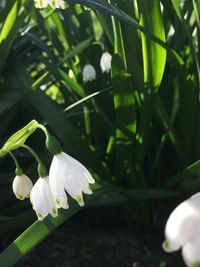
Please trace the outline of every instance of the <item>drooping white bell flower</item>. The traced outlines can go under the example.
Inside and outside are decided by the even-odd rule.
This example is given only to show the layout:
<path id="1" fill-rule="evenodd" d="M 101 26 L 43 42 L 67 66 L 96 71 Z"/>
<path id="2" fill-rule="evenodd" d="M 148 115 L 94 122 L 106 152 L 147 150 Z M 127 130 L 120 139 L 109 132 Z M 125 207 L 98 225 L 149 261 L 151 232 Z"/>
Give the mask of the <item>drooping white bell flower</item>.
<path id="1" fill-rule="evenodd" d="M 37 215 L 39 221 L 41 221 L 49 214 L 51 214 L 52 217 L 56 217 L 58 214 L 57 208 L 51 191 L 49 185 L 49 176 L 43 178 L 39 178 L 33 187 L 33 188 L 30 195 L 30 200 Z"/>
<path id="2" fill-rule="evenodd" d="M 64 208 L 68 207 L 67 203 L 67 199 L 65 191 L 73 198 L 77 201 L 80 206 L 84 206 L 83 196 L 83 192 L 87 194 L 93 194 L 89 184 L 95 183 L 95 181 L 92 177 L 88 170 L 78 161 L 73 158 L 67 154 L 62 152 L 56 155 L 55 155 L 52 161 L 50 168 L 49 179 L 50 187 L 57 204 L 58 208 L 62 207 Z"/>
<path id="3" fill-rule="evenodd" d="M 199 254 L 195 251 L 199 248 L 194 249 L 194 253 L 190 255 L 190 251 L 195 247 L 198 241 L 200 245 L 200 240 L 197 239 L 200 238 L 200 233 L 199 233 L 197 238 L 197 234 L 199 230 L 200 220 L 200 193 L 194 195 L 180 204 L 171 214 L 167 222 L 165 230 L 165 234 L 166 240 L 164 243 L 163 248 L 166 252 L 170 252 L 178 250 L 182 247 L 183 249 L 183 256 L 187 265 L 192 267 L 194 263 L 200 259 L 198 257 L 195 261 L 195 255 Z M 190 262 L 193 261 L 193 263 L 188 265 L 188 262 Z"/>
<path id="4" fill-rule="evenodd" d="M 40 9 L 45 8 L 48 6 L 48 0 L 34 0 L 35 4 L 35 7 Z"/>
<path id="5" fill-rule="evenodd" d="M 35 2 L 36 9 L 37 8 L 41 9 L 42 8 L 46 8 L 49 4 L 52 8 L 56 9 L 55 8 L 65 9 L 66 8 L 64 0 L 34 0 Z"/>
<path id="6" fill-rule="evenodd" d="M 29 177 L 23 174 L 22 175 L 18 175 L 14 178 L 12 186 L 14 194 L 15 194 L 16 198 L 20 199 L 21 200 L 25 200 L 23 199 L 28 198 L 30 197 L 30 193 L 33 187 L 33 184 Z"/>
<path id="7" fill-rule="evenodd" d="M 90 64 L 86 64 L 88 65 L 85 65 L 82 72 L 83 80 L 83 81 L 87 82 L 88 81 L 92 81 L 96 79 L 96 71 L 94 67 Z"/>
<path id="8" fill-rule="evenodd" d="M 110 69 L 111 69 L 111 65 L 112 57 L 110 54 L 111 53 L 106 52 L 102 54 L 100 62 L 100 66 L 103 73 L 109 73 Z"/>
<path id="9" fill-rule="evenodd" d="M 0 6 L 1 8 L 5 8 L 6 4 L 6 0 L 0 0 Z"/>
<path id="10" fill-rule="evenodd" d="M 188 267 L 199 267 L 200 265 L 200 232 L 198 228 L 196 228 L 196 233 L 191 240 L 184 245 L 182 249 L 182 255 L 185 262 Z"/>
<path id="11" fill-rule="evenodd" d="M 195 236 L 196 230 L 195 226 L 199 223 L 200 223 L 200 194 L 195 194 L 195 195 L 181 203 L 171 214 L 167 222 L 165 230 L 166 241 L 166 247 L 164 247 L 165 250 L 169 252 L 177 250 L 193 237 L 194 234 Z"/>

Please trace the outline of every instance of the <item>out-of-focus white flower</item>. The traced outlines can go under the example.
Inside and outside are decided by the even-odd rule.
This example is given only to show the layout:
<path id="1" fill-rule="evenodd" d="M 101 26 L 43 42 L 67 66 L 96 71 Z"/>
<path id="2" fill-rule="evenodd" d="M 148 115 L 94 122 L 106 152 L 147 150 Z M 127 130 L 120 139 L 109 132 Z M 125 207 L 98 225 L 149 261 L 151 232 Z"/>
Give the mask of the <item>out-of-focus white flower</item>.
<path id="1" fill-rule="evenodd" d="M 165 230 L 165 234 L 166 240 L 163 245 L 163 249 L 167 252 L 175 251 L 182 248 L 182 254 L 186 264 L 190 267 L 200 266 L 195 264 L 200 263 L 200 248 L 199 250 L 200 242 L 200 232 L 199 228 L 200 222 L 200 193 L 194 195 L 190 198 L 180 204 L 171 214 L 167 222 Z"/>
<path id="2" fill-rule="evenodd" d="M 96 78 L 96 71 L 94 67 L 90 64 L 88 64 L 84 66 L 82 73 L 83 79 L 85 82 L 95 80 Z"/>
<path id="3" fill-rule="evenodd" d="M 6 4 L 6 0 L 0 0 L 0 6 L 1 8 L 5 8 Z"/>
<path id="4" fill-rule="evenodd" d="M 68 78 L 75 79 L 76 76 L 75 75 L 72 69 L 69 69 L 68 75 L 70 77 Z"/>
<path id="5" fill-rule="evenodd" d="M 32 189 L 33 185 L 33 184 L 29 177 L 23 174 L 22 175 L 18 175 L 14 178 L 12 186 L 13 190 L 13 191 L 15 195 L 18 199 L 23 200 L 30 197 L 30 193 Z"/>
<path id="6" fill-rule="evenodd" d="M 200 235 L 199 226 L 200 225 L 196 226 L 196 233 L 192 239 L 183 246 L 182 251 L 182 255 L 185 262 L 188 267 L 199 267 L 200 265 Z"/>
<path id="7" fill-rule="evenodd" d="M 34 0 L 35 4 L 35 7 L 40 9 L 43 8 L 44 8 L 48 6 L 48 0 Z"/>
<path id="8" fill-rule="evenodd" d="M 37 8 L 46 8 L 49 4 L 52 8 L 56 9 L 54 8 L 58 8 L 65 9 L 66 8 L 64 0 L 34 0 L 35 2 L 36 9 Z"/>
<path id="9" fill-rule="evenodd" d="M 112 57 L 108 52 L 106 52 L 102 54 L 100 62 L 100 66 L 103 73 L 109 73 L 110 69 L 111 69 L 111 65 Z"/>
<path id="10" fill-rule="evenodd" d="M 39 178 L 33 187 L 33 188 L 30 195 L 30 200 L 37 215 L 39 221 L 41 221 L 49 214 L 51 214 L 51 216 L 56 217 L 58 214 L 57 208 L 51 191 L 49 185 L 49 177 L 45 177 L 43 178 Z"/>
<path id="11" fill-rule="evenodd" d="M 83 192 L 87 194 L 92 194 L 89 183 L 90 184 L 96 183 L 89 172 L 81 163 L 65 153 L 63 152 L 55 155 L 52 161 L 50 168 L 49 179 L 50 187 L 57 204 L 58 209 L 59 207 L 68 208 L 67 199 L 65 189 L 69 195 L 77 201 L 80 206 L 84 206 L 83 196 Z"/>

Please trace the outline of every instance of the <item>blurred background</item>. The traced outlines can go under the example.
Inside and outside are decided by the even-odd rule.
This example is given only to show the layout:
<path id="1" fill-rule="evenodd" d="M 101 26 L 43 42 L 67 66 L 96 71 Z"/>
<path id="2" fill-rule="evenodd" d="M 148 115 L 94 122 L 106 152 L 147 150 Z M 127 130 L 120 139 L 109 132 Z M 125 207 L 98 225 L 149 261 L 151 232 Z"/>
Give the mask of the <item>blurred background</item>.
<path id="1" fill-rule="evenodd" d="M 99 266 L 108 267 L 184 266 L 179 253 L 167 255 L 162 251 L 165 223 L 172 210 L 187 197 L 199 191 L 200 183 L 200 146 L 199 142 L 200 130 L 200 68 L 199 64 L 200 52 L 200 0 L 171 1 L 147 0 L 131 0 L 67 1 L 67 10 L 54 10 L 49 7 L 42 10 L 35 9 L 33 0 L 11 0 L 0 2 L 0 141 L 1 147 L 11 134 L 18 130 L 33 119 L 43 123 L 60 141 L 64 151 L 79 160 L 91 171 L 99 186 L 92 197 L 85 197 L 87 207 L 77 213 L 19 262 L 16 266 L 83 267 Z M 0 219 L 1 251 L 37 219 L 28 200 L 17 201 L 12 191 L 12 183 L 15 167 L 10 157 L 0 158 Z M 37 164 L 29 153 L 22 148 L 14 152 L 22 167 L 34 182 L 37 178 Z M 36 131 L 28 140 L 27 144 L 34 149 L 49 167 L 52 157 L 46 149 L 42 132 Z M 97 79 L 91 82 L 83 82 L 82 71 L 85 64 L 93 64 L 97 73 Z M 100 66 L 100 58 L 107 50 L 112 56 L 112 68 L 108 74 L 102 73 Z"/>

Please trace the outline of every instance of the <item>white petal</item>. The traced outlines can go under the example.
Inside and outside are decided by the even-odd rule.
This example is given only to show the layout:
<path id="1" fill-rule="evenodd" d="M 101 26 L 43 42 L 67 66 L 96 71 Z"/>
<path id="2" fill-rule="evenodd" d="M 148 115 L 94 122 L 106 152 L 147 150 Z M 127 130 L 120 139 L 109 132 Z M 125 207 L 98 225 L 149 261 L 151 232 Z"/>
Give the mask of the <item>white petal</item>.
<path id="1" fill-rule="evenodd" d="M 85 65 L 82 72 L 83 78 L 83 80 L 87 82 L 87 81 L 91 81 L 96 79 L 96 71 L 94 67 L 90 64 L 86 64 L 88 65 Z"/>
<path id="2" fill-rule="evenodd" d="M 84 193 L 89 195 L 93 194 L 93 193 L 89 185 L 88 186 L 88 187 L 83 190 Z"/>
<path id="3" fill-rule="evenodd" d="M 57 208 L 62 208 L 67 209 L 69 208 L 68 201 L 66 194 L 65 192 L 64 194 L 60 195 L 62 194 L 56 196 L 55 194 L 54 197 L 56 204 Z"/>
<path id="4" fill-rule="evenodd" d="M 92 193 L 89 187 L 89 182 L 94 184 L 94 180 L 88 170 L 79 162 L 65 153 L 63 152 L 54 157 L 51 165 L 50 170 L 49 178 L 51 191 L 56 199 L 60 200 L 63 195 L 64 190 L 79 203 L 82 207 L 84 204 L 82 193 L 83 192 L 90 194 Z"/>
<path id="5" fill-rule="evenodd" d="M 45 178 L 39 178 L 35 184 L 31 192 L 30 199 L 33 206 L 34 211 L 35 210 L 38 217 L 38 220 L 42 220 L 49 214 L 50 214 L 54 217 L 58 216 L 56 204 L 55 202 L 49 186 L 49 178 L 47 177 Z"/>
<path id="6" fill-rule="evenodd" d="M 111 65 L 112 57 L 108 52 L 104 52 L 106 53 L 103 53 L 100 61 L 100 66 L 103 73 L 105 73 L 103 72 L 109 73 L 110 69 L 111 69 Z"/>
<path id="7" fill-rule="evenodd" d="M 27 196 L 27 199 L 30 195 L 31 189 L 32 191 L 33 184 L 29 177 L 23 174 L 24 175 L 18 176 L 17 176 L 14 178 L 12 186 L 13 190 L 14 193 L 17 198 L 21 200 L 25 199 Z"/>
<path id="8" fill-rule="evenodd" d="M 48 3 L 48 0 L 34 0 L 35 2 L 35 7 L 38 8 L 43 8 L 47 7 Z"/>
<path id="9" fill-rule="evenodd" d="M 63 0 L 49 0 L 49 5 L 53 8 L 58 8 L 65 9 L 65 4 Z"/>
<path id="10" fill-rule="evenodd" d="M 182 255 L 187 266 L 190 267 L 197 266 L 195 267 L 200 266 L 200 238 L 199 225 L 197 229 L 196 227 L 196 235 L 188 242 L 184 245 L 182 251 Z"/>
<path id="11" fill-rule="evenodd" d="M 166 239 L 168 243 L 169 247 L 168 246 L 168 251 L 174 251 L 178 249 L 190 240 L 196 233 L 197 226 L 200 225 L 200 195 L 198 196 L 189 198 L 178 206 L 172 213 L 169 218 L 166 225 L 165 232 Z"/>
<path id="12" fill-rule="evenodd" d="M 34 0 L 35 2 L 35 7 L 38 8 L 45 8 L 49 5 L 53 8 L 59 8 L 64 9 L 66 8 L 65 3 L 63 0 Z"/>

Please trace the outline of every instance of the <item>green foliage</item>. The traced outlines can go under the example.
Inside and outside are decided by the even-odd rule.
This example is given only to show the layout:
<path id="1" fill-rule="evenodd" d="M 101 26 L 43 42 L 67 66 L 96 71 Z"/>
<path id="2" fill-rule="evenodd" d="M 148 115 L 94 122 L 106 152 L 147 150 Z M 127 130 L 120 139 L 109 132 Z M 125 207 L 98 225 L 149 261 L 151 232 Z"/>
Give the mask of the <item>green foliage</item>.
<path id="1" fill-rule="evenodd" d="M 99 206 L 126 204 L 126 210 L 133 222 L 143 225 L 149 217 L 149 205 L 156 205 L 151 199 L 161 199 L 166 206 L 168 199 L 194 193 L 199 188 L 200 156 L 199 136 L 200 132 L 200 112 L 199 89 L 200 83 L 199 20 L 200 16 L 199 1 L 119 0 L 67 0 L 68 8 L 62 11 L 49 9 L 37 10 L 32 1 L 6 1 L 6 6 L 0 9 L 0 116 L 1 125 L 0 140 L 2 146 L 11 134 L 34 119 L 47 126 L 62 144 L 64 150 L 75 157 L 88 167 L 99 183 L 94 198 L 88 199 L 88 205 Z M 1 234 L 27 227 L 34 220 L 28 204 L 15 201 L 10 188 L 14 171 L 14 167 L 7 158 L 0 158 L 1 207 L 0 228 Z M 48 218 L 42 223 L 36 222 L 17 239 L 0 257 L 0 261 L 5 262 L 4 266 L 11 266 L 70 216 L 78 211 L 78 207 L 71 206 L 70 210 L 62 213 L 56 220 Z M 44 138 L 35 133 L 30 138 L 29 145 L 33 146 L 48 164 L 51 160 L 44 147 Z M 102 74 L 99 65 L 101 54 L 108 50 L 113 56 L 111 74 Z M 90 83 L 83 83 L 81 72 L 84 64 L 94 64 L 98 78 Z M 33 177 L 36 177 L 34 160 L 27 158 L 25 151 L 15 152 L 15 154 Z M 133 212 L 140 202 L 142 213 L 147 215 L 141 217 Z M 15 258 L 8 257 L 15 250 Z M 29 235 L 38 232 L 32 239 Z M 69 76 L 69 72 L 74 73 L 74 77 Z M 85 6 L 91 8 L 86 10 Z"/>

